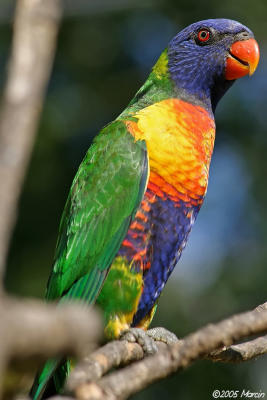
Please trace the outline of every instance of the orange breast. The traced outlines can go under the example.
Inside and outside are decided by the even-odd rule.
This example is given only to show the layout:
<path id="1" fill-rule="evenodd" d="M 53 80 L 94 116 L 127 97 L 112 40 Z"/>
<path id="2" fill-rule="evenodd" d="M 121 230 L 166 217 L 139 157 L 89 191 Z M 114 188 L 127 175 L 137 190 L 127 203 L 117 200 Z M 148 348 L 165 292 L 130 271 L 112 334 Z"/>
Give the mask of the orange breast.
<path id="1" fill-rule="evenodd" d="M 126 121 L 127 128 L 137 140 L 146 140 L 150 166 L 150 178 L 148 182 L 157 184 L 163 191 L 169 193 L 174 197 L 177 192 L 180 198 L 186 201 L 190 199 L 200 199 L 205 195 L 207 188 L 210 162 L 214 144 L 215 132 L 215 125 L 214 120 L 205 109 L 199 106 L 192 105 L 184 101 L 176 99 L 169 99 L 154 104 L 143 109 L 137 112 L 134 116 L 137 120 L 136 123 L 131 120 Z"/>

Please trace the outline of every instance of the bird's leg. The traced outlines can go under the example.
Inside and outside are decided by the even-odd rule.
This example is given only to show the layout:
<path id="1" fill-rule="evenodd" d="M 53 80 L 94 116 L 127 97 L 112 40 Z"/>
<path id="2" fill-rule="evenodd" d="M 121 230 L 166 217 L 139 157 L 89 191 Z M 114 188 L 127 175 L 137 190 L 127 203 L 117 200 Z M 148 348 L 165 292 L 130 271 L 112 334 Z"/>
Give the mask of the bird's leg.
<path id="1" fill-rule="evenodd" d="M 147 330 L 146 334 L 155 341 L 159 341 L 165 343 L 169 345 L 174 343 L 178 341 L 179 340 L 177 336 L 173 333 L 162 327 L 158 327 L 154 328 Z"/>
<path id="2" fill-rule="evenodd" d="M 125 340 L 129 342 L 135 342 L 139 344 L 143 349 L 144 353 L 147 355 L 155 354 L 158 350 L 153 337 L 147 334 L 147 332 L 140 328 L 129 328 L 129 329 L 122 332 L 120 336 L 120 340 Z"/>

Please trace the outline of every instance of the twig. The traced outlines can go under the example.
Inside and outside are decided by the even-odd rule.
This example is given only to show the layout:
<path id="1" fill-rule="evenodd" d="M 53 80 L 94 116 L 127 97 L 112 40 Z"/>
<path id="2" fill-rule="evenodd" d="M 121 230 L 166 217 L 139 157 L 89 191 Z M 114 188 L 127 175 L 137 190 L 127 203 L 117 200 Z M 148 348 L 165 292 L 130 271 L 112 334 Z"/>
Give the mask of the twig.
<path id="1" fill-rule="evenodd" d="M 235 363 L 246 361 L 248 361 L 259 356 L 267 353 L 267 336 L 263 336 L 256 339 L 252 340 L 239 344 L 234 345 L 220 349 L 214 351 L 209 354 L 203 357 L 215 361 Z M 267 310 L 267 301 L 255 308 L 254 312 L 261 312 Z"/>
<path id="2" fill-rule="evenodd" d="M 16 212 L 18 200 L 32 148 L 42 106 L 45 91 L 53 60 L 57 34 L 61 12 L 60 0 L 18 0 L 16 8 L 13 43 L 8 73 L 8 79 L 4 92 L 0 117 L 0 252 L 0 283 L 2 281 L 10 237 L 16 220 Z"/>
<path id="3" fill-rule="evenodd" d="M 245 342 L 240 344 L 234 345 L 231 346 L 222 350 L 212 352 L 212 353 L 205 357 L 214 361 L 226 362 L 233 363 L 238 363 L 251 360 L 259 356 L 267 353 L 267 336 L 263 336 L 250 341 Z"/>
<path id="4" fill-rule="evenodd" d="M 78 374 L 73 373 L 68 384 L 68 390 L 72 390 L 76 398 L 81 400 L 114 399 L 123 399 L 139 391 L 153 382 L 163 378 L 180 369 L 186 367 L 196 360 L 224 346 L 228 346 L 237 341 L 256 334 L 261 334 L 267 332 L 267 313 L 266 308 L 263 304 L 261 313 L 259 309 L 237 315 L 227 319 L 217 324 L 211 324 L 186 337 L 186 338 L 170 346 L 166 346 L 164 350 L 160 350 L 156 355 L 146 358 L 131 365 L 119 371 L 113 372 L 96 382 L 91 382 L 107 372 L 111 367 L 114 359 L 113 367 L 118 365 L 118 360 L 123 363 L 129 361 L 129 352 L 124 350 L 125 358 L 121 356 L 119 358 L 113 357 L 107 361 L 106 357 L 109 352 L 105 346 L 103 352 L 99 350 L 93 354 L 93 358 L 89 357 L 87 367 L 91 366 L 96 367 L 96 371 L 92 372 L 90 368 L 82 373 Z M 138 359 L 141 355 L 136 349 L 133 358 Z M 246 344 L 236 345 L 241 348 Z M 261 347 L 260 354 L 264 353 Z M 112 346 L 116 346 L 115 341 Z M 253 347 L 253 340 L 251 344 Z"/>

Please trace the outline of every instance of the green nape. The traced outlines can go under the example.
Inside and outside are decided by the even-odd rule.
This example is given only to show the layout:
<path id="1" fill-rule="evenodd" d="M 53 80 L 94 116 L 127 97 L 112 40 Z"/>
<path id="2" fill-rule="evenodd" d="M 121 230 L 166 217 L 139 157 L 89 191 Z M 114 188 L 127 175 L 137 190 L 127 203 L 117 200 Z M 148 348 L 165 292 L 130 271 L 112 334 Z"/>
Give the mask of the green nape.
<path id="1" fill-rule="evenodd" d="M 168 64 L 168 49 L 166 48 L 162 53 L 158 60 L 152 69 L 152 73 L 154 73 L 156 77 L 157 78 L 161 80 L 169 77 Z"/>
<path id="2" fill-rule="evenodd" d="M 143 85 L 138 91 L 126 109 L 119 115 L 118 119 L 130 119 L 135 113 L 144 108 L 157 102 L 176 97 L 177 94 L 175 85 L 171 78 L 169 73 L 168 60 L 168 48 L 166 48 L 161 55 L 154 66 L 148 78 Z"/>

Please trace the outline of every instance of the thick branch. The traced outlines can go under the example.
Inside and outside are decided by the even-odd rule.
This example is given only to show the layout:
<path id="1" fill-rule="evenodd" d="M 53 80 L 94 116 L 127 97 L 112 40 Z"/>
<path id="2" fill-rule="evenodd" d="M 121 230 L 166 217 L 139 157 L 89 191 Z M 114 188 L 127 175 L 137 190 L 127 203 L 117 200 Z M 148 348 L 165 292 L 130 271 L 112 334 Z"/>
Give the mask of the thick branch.
<path id="1" fill-rule="evenodd" d="M 31 300 L 20 301 L 7 299 L 1 303 L 0 312 L 1 327 L 0 328 L 0 354 L 4 351 L 9 359 L 18 359 L 28 357 L 41 357 L 46 358 L 61 354 L 74 354 L 79 356 L 87 354 L 86 350 L 99 341 L 101 329 L 100 317 L 96 311 L 90 308 L 81 306 L 77 304 L 69 304 L 57 306 L 53 304 L 46 304 L 42 302 Z"/>
<path id="2" fill-rule="evenodd" d="M 68 391 L 73 391 L 80 385 L 86 382 L 94 381 L 100 378 L 113 368 L 121 366 L 131 362 L 139 360 L 145 356 L 142 347 L 137 343 L 130 343 L 126 341 L 113 341 L 98 349 L 83 360 L 71 373 L 67 385 Z"/>
<path id="3" fill-rule="evenodd" d="M 83 400 L 102 399 L 126 398 L 132 394 L 139 391 L 153 382 L 163 378 L 180 369 L 186 367 L 194 361 L 224 346 L 228 346 L 237 341 L 256 334 L 261 334 L 267 332 L 267 312 L 264 304 L 260 313 L 260 309 L 234 316 L 223 321 L 217 324 L 211 324 L 188 336 L 184 339 L 171 346 L 166 346 L 164 350 L 160 350 L 156 355 L 146 358 L 131 365 L 119 371 L 113 372 L 96 382 L 91 381 L 100 377 L 110 369 L 111 365 L 117 366 L 119 362 L 124 363 L 132 359 L 139 359 L 141 353 L 137 348 L 138 344 L 131 344 L 131 351 L 123 349 L 125 357 L 121 355 L 118 357 L 113 355 L 109 357 L 110 349 L 116 347 L 116 342 L 110 344 L 104 347 L 104 351 L 99 350 L 92 355 L 87 361 L 87 374 L 85 369 L 77 369 L 77 375 L 74 370 L 68 384 L 68 389 L 75 393 L 75 397 Z M 258 338 L 256 341 L 257 346 L 261 341 L 260 354 L 264 351 L 261 346 L 264 338 Z M 244 349 L 245 344 L 232 346 L 234 349 L 239 348 Z M 253 352 L 248 353 L 244 359 L 251 356 Z M 133 354 L 131 359 L 128 354 Z M 255 341 L 252 340 L 251 347 Z M 125 344 L 122 346 L 129 346 L 129 344 Z"/>
<path id="4" fill-rule="evenodd" d="M 77 366 L 72 372 L 68 380 L 67 387 L 67 391 L 71 392 L 85 383 L 95 381 L 101 378 L 111 370 L 115 368 L 123 366 L 132 362 L 140 360 L 144 358 L 144 353 L 142 347 L 137 343 L 131 343 L 124 341 L 115 341 L 109 343 L 95 351 L 85 358 Z M 204 356 L 207 359 L 218 362 L 224 362 L 235 363 L 247 361 L 267 353 L 267 335 L 244 343 L 230 346 L 213 352 Z M 157 346 L 163 350 L 167 348 L 167 345 L 163 343 L 158 343 Z M 180 340 L 180 347 L 183 343 L 183 340 Z"/>
<path id="5" fill-rule="evenodd" d="M 61 11 L 60 0 L 18 0 L 16 9 L 13 44 L 8 73 L 8 78 L 4 93 L 0 117 L 0 252 L 0 283 L 3 276 L 9 241 L 16 218 L 16 212 L 18 199 L 31 152 L 46 88 L 54 55 L 56 39 Z"/>
<path id="6" fill-rule="evenodd" d="M 52 357 L 60 355 L 74 355 L 80 357 L 88 353 L 96 346 L 101 336 L 102 326 L 100 318 L 98 314 L 95 310 L 76 304 L 69 304 L 58 306 L 37 301 L 29 300 L 20 301 L 2 298 L 0 309 L 0 387 L 4 372 L 8 363 L 12 361 L 19 361 L 27 359 L 40 359 L 39 361 Z"/>
<path id="7" fill-rule="evenodd" d="M 108 372 L 114 368 L 124 366 L 132 362 L 142 360 L 145 356 L 143 349 L 138 343 L 132 343 L 125 341 L 120 341 L 116 340 L 108 343 L 95 351 L 81 361 L 71 373 L 67 383 L 67 391 L 71 392 L 84 383 L 95 381 L 103 377 Z M 157 342 L 157 346 L 159 350 L 163 350 L 167 348 L 166 344 L 162 342 Z"/>

